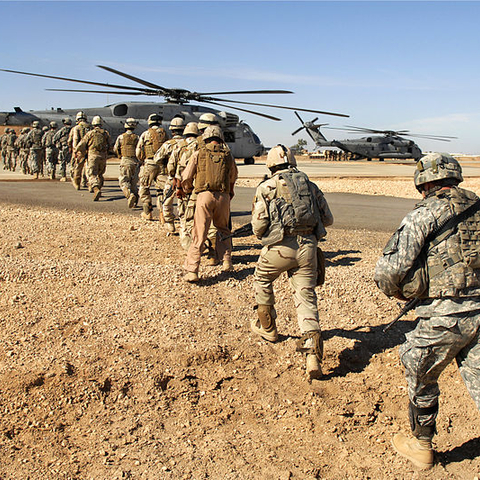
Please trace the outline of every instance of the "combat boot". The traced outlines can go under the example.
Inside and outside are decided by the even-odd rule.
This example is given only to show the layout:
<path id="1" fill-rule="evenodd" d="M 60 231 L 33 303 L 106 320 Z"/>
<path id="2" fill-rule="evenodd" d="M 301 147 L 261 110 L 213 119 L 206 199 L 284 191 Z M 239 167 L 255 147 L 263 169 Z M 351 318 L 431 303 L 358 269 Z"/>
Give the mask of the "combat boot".
<path id="1" fill-rule="evenodd" d="M 276 312 L 274 307 L 270 305 L 257 305 L 257 311 L 258 319 L 252 319 L 250 324 L 252 332 L 260 336 L 264 339 L 271 342 L 276 342 L 278 339 L 278 334 L 275 321 L 276 317 Z"/>
<path id="2" fill-rule="evenodd" d="M 323 357 L 323 339 L 319 330 L 315 330 L 313 331 L 305 332 L 297 342 L 296 350 L 306 354 L 306 371 L 310 380 L 318 380 L 322 378 L 322 373 L 321 364 Z"/>
<path id="3" fill-rule="evenodd" d="M 76 190 L 80 190 L 80 184 L 76 179 L 72 177 L 73 178 L 71 180 L 72 184 Z"/>
<path id="4" fill-rule="evenodd" d="M 153 210 L 151 203 L 147 203 L 143 205 L 143 211 L 141 215 L 141 218 L 147 221 L 152 221 L 153 219 L 152 209 Z"/>
<path id="5" fill-rule="evenodd" d="M 322 372 L 321 365 L 316 354 L 306 354 L 306 370 L 307 374 L 311 380 L 315 379 L 318 380 L 322 378 Z"/>
<path id="6" fill-rule="evenodd" d="M 229 272 L 234 270 L 233 265 L 231 258 L 223 261 L 222 271 Z"/>
<path id="7" fill-rule="evenodd" d="M 184 277 L 185 281 L 186 281 L 190 283 L 195 283 L 199 281 L 199 277 L 197 272 L 187 272 Z"/>
<path id="8" fill-rule="evenodd" d="M 164 226 L 168 233 L 175 233 L 176 231 L 175 226 L 173 222 L 166 222 Z"/>
<path id="9" fill-rule="evenodd" d="M 425 437 L 408 437 L 402 433 L 397 433 L 392 439 L 392 444 L 397 453 L 409 460 L 418 468 L 422 470 L 426 470 L 432 468 L 433 464 L 434 454 L 432 447 L 431 438 Z"/>
<path id="10" fill-rule="evenodd" d="M 216 266 L 220 263 L 218 259 L 214 256 L 212 256 L 207 258 L 206 263 L 207 266 Z"/>
<path id="11" fill-rule="evenodd" d="M 131 193 L 128 197 L 128 201 L 127 202 L 128 208 L 133 208 L 135 206 L 136 202 L 136 198 L 135 194 Z"/>
<path id="12" fill-rule="evenodd" d="M 59 181 L 62 182 L 66 182 L 67 180 L 65 176 L 62 176 Z"/>
<path id="13" fill-rule="evenodd" d="M 99 187 L 94 187 L 93 190 L 94 195 L 93 200 L 94 201 L 98 201 L 101 195 L 101 191 Z"/>

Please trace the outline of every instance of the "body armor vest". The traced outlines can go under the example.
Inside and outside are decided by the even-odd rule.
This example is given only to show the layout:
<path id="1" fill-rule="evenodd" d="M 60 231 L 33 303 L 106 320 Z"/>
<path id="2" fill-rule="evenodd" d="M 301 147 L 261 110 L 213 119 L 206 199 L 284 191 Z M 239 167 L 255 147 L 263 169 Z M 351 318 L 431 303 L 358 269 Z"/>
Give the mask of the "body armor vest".
<path id="1" fill-rule="evenodd" d="M 146 158 L 153 158 L 155 154 L 161 146 L 166 140 L 166 134 L 164 128 L 148 128 L 148 137 L 145 143 L 145 152 Z"/>
<path id="2" fill-rule="evenodd" d="M 190 159 L 193 154 L 197 149 L 198 144 L 195 139 L 191 140 L 187 139 L 185 145 L 181 149 L 179 153 L 179 158 L 177 168 L 177 173 L 181 175 L 188 164 Z"/>
<path id="3" fill-rule="evenodd" d="M 14 134 L 9 134 L 6 138 L 6 146 L 12 148 L 12 150 L 15 146 L 15 142 L 17 138 L 18 137 Z"/>
<path id="4" fill-rule="evenodd" d="M 56 132 L 51 130 L 44 134 L 44 136 L 42 142 L 44 146 L 50 148 L 54 147 L 53 136 L 54 138 L 55 133 Z"/>
<path id="5" fill-rule="evenodd" d="M 447 231 L 437 238 L 438 243 L 429 249 L 427 255 L 427 267 L 429 283 L 427 297 L 432 298 L 459 296 L 480 295 L 480 251 L 479 247 L 480 229 L 480 213 L 477 212 L 454 228 Z M 429 209 L 435 217 L 439 226 L 454 214 L 459 214 L 473 204 L 478 198 L 475 193 L 456 187 L 436 192 L 434 196 L 426 199 L 419 204 Z"/>
<path id="6" fill-rule="evenodd" d="M 31 148 L 36 149 L 41 149 L 42 147 L 42 140 L 43 134 L 42 130 L 38 128 L 34 128 L 29 134 L 28 140 L 31 146 Z"/>
<path id="7" fill-rule="evenodd" d="M 198 158 L 197 171 L 195 181 L 195 193 L 199 193 L 204 191 L 219 192 L 230 192 L 230 178 L 232 157 L 228 148 L 223 144 L 216 144 L 210 143 L 205 145 L 199 151 Z"/>
<path id="8" fill-rule="evenodd" d="M 89 149 L 91 149 L 100 154 L 106 154 L 108 150 L 108 141 L 107 132 L 100 128 L 96 128 L 89 133 L 88 145 Z"/>
<path id="9" fill-rule="evenodd" d="M 72 127 L 66 126 L 64 126 L 57 132 L 53 138 L 54 143 L 58 146 L 66 147 L 68 144 L 68 139 L 71 128 Z"/>
<path id="10" fill-rule="evenodd" d="M 262 245 L 272 245 L 281 241 L 285 235 L 314 234 L 318 239 L 324 236 L 326 232 L 321 219 L 320 208 L 316 197 L 309 184 L 309 180 L 306 174 L 295 170 L 280 173 L 276 178 L 276 197 L 269 204 L 270 225 L 262 239 Z"/>
<path id="11" fill-rule="evenodd" d="M 127 132 L 122 135 L 121 149 L 120 147 L 122 157 L 132 158 L 136 158 L 136 146 L 138 142 L 139 138 L 137 135 L 132 132 Z"/>

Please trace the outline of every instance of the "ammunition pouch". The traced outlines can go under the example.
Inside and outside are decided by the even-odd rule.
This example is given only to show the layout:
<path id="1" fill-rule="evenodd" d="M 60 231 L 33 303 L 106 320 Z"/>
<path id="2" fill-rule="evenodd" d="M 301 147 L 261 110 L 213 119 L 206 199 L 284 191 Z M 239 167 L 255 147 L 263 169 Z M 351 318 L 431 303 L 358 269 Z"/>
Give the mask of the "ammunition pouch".
<path id="1" fill-rule="evenodd" d="M 319 362 L 321 363 L 323 358 L 323 340 L 320 331 L 314 330 L 316 331 L 310 331 L 303 334 L 300 339 L 297 340 L 296 345 L 297 343 L 296 351 L 307 354 L 315 354 Z M 311 339 L 313 342 L 313 347 L 305 347 L 306 342 Z"/>
<path id="2" fill-rule="evenodd" d="M 428 291 L 429 283 L 427 260 L 427 255 L 424 249 L 415 260 L 414 263 L 403 279 L 400 285 L 402 294 L 406 298 L 424 298 Z"/>
<path id="3" fill-rule="evenodd" d="M 266 332 L 271 332 L 276 329 L 276 321 L 275 323 L 276 315 L 276 311 L 274 307 L 270 305 L 259 305 L 255 308 L 257 308 L 257 314 L 262 327 Z"/>
<path id="4" fill-rule="evenodd" d="M 434 406 L 423 408 L 416 407 L 413 403 L 409 402 L 409 417 L 411 429 L 414 436 L 419 439 L 427 439 L 431 440 L 436 432 L 436 419 L 438 412 L 438 403 Z"/>

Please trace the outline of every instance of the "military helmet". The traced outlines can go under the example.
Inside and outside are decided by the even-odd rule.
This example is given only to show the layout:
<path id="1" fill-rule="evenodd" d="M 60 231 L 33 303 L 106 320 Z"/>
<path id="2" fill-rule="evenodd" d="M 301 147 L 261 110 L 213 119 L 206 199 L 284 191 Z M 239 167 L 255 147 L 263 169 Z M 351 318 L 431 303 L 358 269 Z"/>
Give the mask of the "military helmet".
<path id="1" fill-rule="evenodd" d="M 71 125 L 72 123 L 71 119 L 68 117 L 66 117 L 62 119 L 63 124 L 67 125 Z"/>
<path id="2" fill-rule="evenodd" d="M 129 118 L 127 118 L 124 125 L 125 127 L 125 129 L 132 129 L 132 130 L 136 128 L 138 124 L 138 121 L 135 119 L 131 117 Z"/>
<path id="3" fill-rule="evenodd" d="M 206 128 L 204 133 L 203 134 L 203 138 L 206 140 L 212 138 L 218 138 L 224 142 L 224 138 L 222 130 L 218 125 L 211 125 Z"/>
<path id="4" fill-rule="evenodd" d="M 42 129 L 45 133 L 46 132 L 49 130 L 49 127 L 47 126 L 43 126 Z"/>
<path id="5" fill-rule="evenodd" d="M 455 180 L 459 183 L 463 181 L 462 168 L 456 159 L 449 154 L 432 152 L 422 157 L 417 163 L 416 170 L 414 176 L 414 183 L 418 190 L 421 190 L 420 186 L 426 183 L 440 180 L 449 179 Z"/>
<path id="6" fill-rule="evenodd" d="M 21 131 L 21 133 L 25 134 L 29 132 L 30 130 L 30 128 L 28 127 L 24 127 Z"/>
<path id="7" fill-rule="evenodd" d="M 10 128 L 8 127 L 4 129 L 4 132 L 5 134 L 10 133 Z"/>
<path id="8" fill-rule="evenodd" d="M 183 131 L 185 127 L 184 122 L 184 120 L 180 117 L 175 117 L 171 120 L 170 124 L 169 129 L 173 131 Z"/>
<path id="9" fill-rule="evenodd" d="M 148 118 L 148 125 L 160 125 L 162 121 L 162 116 L 156 113 L 152 113 Z"/>
<path id="10" fill-rule="evenodd" d="M 295 166 L 297 165 L 296 160 L 293 154 L 289 148 L 283 145 L 279 144 L 278 145 L 270 149 L 267 156 L 266 165 L 269 169 L 270 168 L 280 165 L 288 165 Z"/>
<path id="11" fill-rule="evenodd" d="M 186 126 L 183 133 L 184 133 L 185 136 L 190 135 L 197 136 L 199 135 L 198 124 L 195 122 L 189 122 Z"/>
<path id="12" fill-rule="evenodd" d="M 40 126 L 40 121 L 36 120 L 34 121 L 33 121 L 31 125 L 32 125 L 33 128 L 39 128 Z"/>
<path id="13" fill-rule="evenodd" d="M 57 128 L 58 126 L 57 122 L 55 121 L 51 121 L 49 125 L 51 129 L 52 128 L 53 130 L 53 128 Z"/>
<path id="14" fill-rule="evenodd" d="M 102 121 L 101 117 L 97 115 L 98 116 L 94 116 L 92 120 L 92 126 L 102 126 Z"/>
<path id="15" fill-rule="evenodd" d="M 210 125 L 219 125 L 219 123 L 218 119 L 216 115 L 212 113 L 204 113 L 199 117 L 198 128 L 200 130 L 204 130 Z"/>
<path id="16" fill-rule="evenodd" d="M 76 121 L 79 122 L 81 120 L 87 121 L 87 117 L 85 113 L 83 111 L 79 111 L 76 115 Z"/>

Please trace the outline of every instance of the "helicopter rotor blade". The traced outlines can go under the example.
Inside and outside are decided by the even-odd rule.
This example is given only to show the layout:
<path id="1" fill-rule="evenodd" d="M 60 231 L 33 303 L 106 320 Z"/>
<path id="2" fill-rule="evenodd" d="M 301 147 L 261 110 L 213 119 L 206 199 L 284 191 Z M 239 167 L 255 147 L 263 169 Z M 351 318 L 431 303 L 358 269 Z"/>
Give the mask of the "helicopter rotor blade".
<path id="1" fill-rule="evenodd" d="M 301 108 L 284 106 L 252 102 L 238 101 L 231 100 L 212 97 L 206 97 L 207 100 L 219 101 L 231 103 L 251 105 L 268 107 L 273 108 L 277 108 L 291 110 L 296 111 L 296 110 L 308 112 L 313 113 L 318 113 L 328 115 L 343 117 L 349 117 L 349 115 L 338 113 L 309 109 L 305 109 Z M 205 101 L 205 99 L 201 99 L 198 101 Z"/>
<path id="2" fill-rule="evenodd" d="M 152 93 L 150 94 L 143 92 L 130 92 L 124 91 L 126 92 L 118 91 L 104 91 L 73 89 L 44 89 L 47 91 L 67 92 L 82 93 L 92 93 L 101 94 L 124 95 L 157 95 L 156 93 Z"/>
<path id="3" fill-rule="evenodd" d="M 107 71 L 118 75 L 145 86 L 152 89 L 159 90 L 163 92 L 168 92 L 169 89 L 139 78 L 120 71 L 110 67 L 101 65 L 96 66 Z"/>
<path id="4" fill-rule="evenodd" d="M 303 126 L 304 125 L 305 125 L 304 121 L 303 120 L 300 116 L 297 111 L 294 111 L 295 114 Z"/>
<path id="5" fill-rule="evenodd" d="M 303 126 L 299 128 L 292 133 L 292 136 L 296 135 L 296 134 L 305 128 L 305 126 L 304 128 Z"/>
<path id="6" fill-rule="evenodd" d="M 114 88 L 130 90 L 135 91 L 143 91 L 138 87 L 132 87 L 128 86 L 89 81 L 64 77 L 40 74 L 18 71 L 6 69 L 0 69 L 0 71 L 4 71 L 6 72 L 45 78 L 55 79 L 74 82 L 105 87 L 110 88 Z"/>
<path id="7" fill-rule="evenodd" d="M 256 115 L 273 120 L 277 121 L 281 121 L 281 119 L 273 116 L 254 111 L 231 106 L 216 102 L 208 100 L 202 100 L 199 102 L 207 103 L 224 107 L 253 114 Z"/>
<path id="8" fill-rule="evenodd" d="M 213 92 L 194 92 L 202 96 L 215 95 L 239 94 L 293 94 L 294 92 L 293 91 L 283 90 L 247 90 L 243 91 L 235 91 Z"/>

